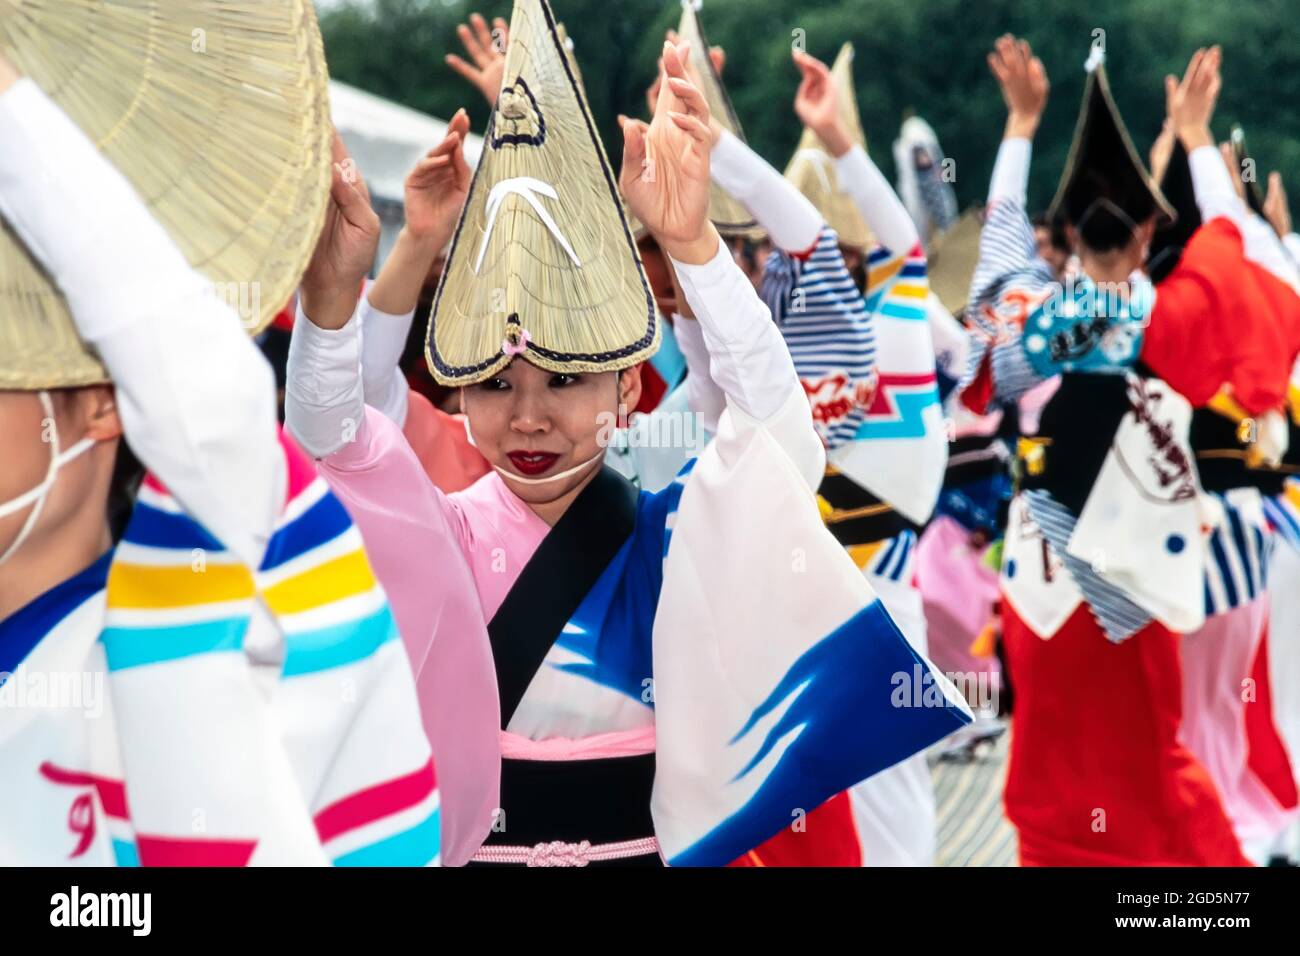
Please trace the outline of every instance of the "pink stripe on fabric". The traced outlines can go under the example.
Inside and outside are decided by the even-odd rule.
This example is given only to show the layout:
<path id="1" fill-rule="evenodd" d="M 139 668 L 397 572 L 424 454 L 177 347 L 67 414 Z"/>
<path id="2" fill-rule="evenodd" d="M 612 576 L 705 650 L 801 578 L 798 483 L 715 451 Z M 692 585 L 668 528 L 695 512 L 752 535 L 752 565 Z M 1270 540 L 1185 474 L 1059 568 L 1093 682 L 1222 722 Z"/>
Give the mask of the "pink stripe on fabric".
<path id="1" fill-rule="evenodd" d="M 317 471 L 312 461 L 301 449 L 287 432 L 282 428 L 278 428 L 278 435 L 285 457 L 287 476 L 286 503 L 293 500 L 317 479 Z"/>
<path id="2" fill-rule="evenodd" d="M 546 761 L 612 758 L 645 754 L 655 751 L 655 729 L 652 724 L 635 730 L 610 732 L 577 739 L 557 737 L 537 742 L 504 730 L 500 732 L 501 757 L 511 759 Z"/>
<path id="3" fill-rule="evenodd" d="M 147 836 L 137 835 L 136 842 L 141 865 L 170 867 L 195 866 L 246 867 L 256 845 L 257 840 L 219 840 Z"/>
<path id="4" fill-rule="evenodd" d="M 342 834 L 417 805 L 431 794 L 437 785 L 431 757 L 428 762 L 415 772 L 374 786 L 340 799 L 315 815 L 315 825 L 322 842 L 326 842 Z"/>

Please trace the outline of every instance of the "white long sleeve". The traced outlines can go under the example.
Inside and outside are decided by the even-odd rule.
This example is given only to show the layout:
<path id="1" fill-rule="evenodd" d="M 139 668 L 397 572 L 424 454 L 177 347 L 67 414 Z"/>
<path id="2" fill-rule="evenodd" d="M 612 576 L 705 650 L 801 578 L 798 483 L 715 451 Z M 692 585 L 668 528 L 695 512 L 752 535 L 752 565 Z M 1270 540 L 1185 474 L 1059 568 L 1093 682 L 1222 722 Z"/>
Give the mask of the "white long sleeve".
<path id="1" fill-rule="evenodd" d="M 1236 192 L 1220 152 L 1213 145 L 1204 145 L 1192 151 L 1188 158 L 1196 201 L 1204 223 L 1219 217 L 1228 217 L 1244 231 L 1247 208 Z"/>
<path id="2" fill-rule="evenodd" d="M 875 236 L 877 242 L 895 254 L 905 255 L 921 241 L 915 223 L 885 177 L 861 146 L 856 145 L 835 161 L 839 185 L 853 200 L 860 214 Z"/>
<path id="3" fill-rule="evenodd" d="M 80 336 L 95 348 L 114 382 L 123 429 L 135 453 L 197 520 L 251 567 L 259 566 L 283 499 L 286 478 L 283 454 L 276 438 L 275 385 L 272 371 L 247 334 L 239 316 L 191 266 L 124 177 L 95 148 L 91 142 L 30 79 L 23 78 L 0 98 L 0 212 L 48 271 L 67 299 Z"/>
<path id="4" fill-rule="evenodd" d="M 356 314 L 339 330 L 325 330 L 314 325 L 303 311 L 300 303 L 291 339 L 286 378 L 285 419 L 287 428 L 307 452 L 317 459 L 326 458 L 352 441 L 364 425 L 365 411 L 360 370 L 361 358 L 360 322 Z"/>
<path id="5" fill-rule="evenodd" d="M 1282 242 L 1286 250 L 1295 264 L 1300 268 L 1300 234 L 1292 232 L 1282 238 Z"/>
<path id="6" fill-rule="evenodd" d="M 998 152 L 990 182 L 988 200 L 989 206 L 1001 199 L 1012 199 L 1023 207 L 1027 205 L 1027 192 L 1032 150 L 1032 143 L 1029 139 L 1021 137 L 1002 139 Z"/>
<path id="7" fill-rule="evenodd" d="M 710 356 L 711 378 L 734 408 L 765 425 L 813 490 L 819 485 L 825 468 L 825 449 L 813 426 L 810 407 L 785 343 L 768 310 L 723 243 L 711 261 L 695 266 L 671 260 L 681 287 L 695 316 Z"/>
<path id="8" fill-rule="evenodd" d="M 793 360 L 766 306 L 757 295 L 750 281 L 735 263 L 726 245 L 720 242 L 717 254 L 707 264 L 693 265 L 672 260 L 682 289 L 695 315 L 710 356 L 711 378 L 728 398 L 750 416 L 760 421 L 766 420 L 780 409 L 791 390 L 800 387 Z"/>
<path id="9" fill-rule="evenodd" d="M 723 131 L 710 155 L 710 170 L 713 181 L 747 209 L 769 234 L 774 245 L 787 252 L 804 252 L 813 246 L 823 225 L 823 217 L 802 193 L 741 140 L 730 132 Z"/>
<path id="10" fill-rule="evenodd" d="M 399 366 L 414 318 L 414 310 L 403 315 L 395 315 L 381 311 L 369 303 L 368 291 L 362 295 L 358 310 L 359 333 L 361 341 L 361 364 L 363 395 L 366 404 L 376 409 L 400 427 L 404 427 L 408 410 L 409 386 Z"/>
<path id="11" fill-rule="evenodd" d="M 710 433 L 716 433 L 719 419 L 726 405 L 726 395 L 713 379 L 710 368 L 710 354 L 704 339 L 704 334 L 698 321 L 675 315 L 673 325 L 676 339 L 686 361 L 687 375 L 684 383 L 686 400 L 690 411 L 700 416 L 704 429 Z"/>
<path id="12" fill-rule="evenodd" d="M 1244 243 L 1244 252 L 1247 259 L 1261 266 L 1300 294 L 1300 271 L 1274 230 L 1263 218 L 1247 208 L 1241 224 Z"/>

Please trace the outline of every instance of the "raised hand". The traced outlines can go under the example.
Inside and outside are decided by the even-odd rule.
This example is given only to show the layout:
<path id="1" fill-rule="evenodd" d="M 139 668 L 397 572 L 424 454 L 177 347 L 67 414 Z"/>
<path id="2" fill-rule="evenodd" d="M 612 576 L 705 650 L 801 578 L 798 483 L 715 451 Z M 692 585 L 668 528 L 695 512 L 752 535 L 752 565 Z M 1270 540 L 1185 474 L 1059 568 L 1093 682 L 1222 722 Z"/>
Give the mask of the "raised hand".
<path id="1" fill-rule="evenodd" d="M 1292 232 L 1292 222 L 1288 200 L 1281 174 L 1275 171 L 1270 173 L 1266 195 L 1263 207 L 1265 217 L 1278 235 L 1283 238 Z"/>
<path id="2" fill-rule="evenodd" d="M 1223 142 L 1219 144 L 1219 149 L 1238 199 L 1245 203 L 1246 200 L 1246 189 L 1241 167 L 1237 160 L 1236 153 L 1231 143 Z"/>
<path id="3" fill-rule="evenodd" d="M 1162 125 L 1161 131 L 1154 142 L 1149 153 L 1149 166 L 1153 179 L 1158 183 L 1162 180 L 1171 159 L 1176 138 L 1171 124 L 1167 118 Z"/>
<path id="4" fill-rule="evenodd" d="M 315 325 L 327 329 L 337 329 L 345 326 L 355 309 L 363 280 L 373 264 L 381 230 L 379 218 L 372 208 L 365 182 L 337 132 L 333 141 L 333 164 L 331 190 L 323 228 L 302 280 L 303 309 Z"/>
<path id="5" fill-rule="evenodd" d="M 445 58 L 446 64 L 478 88 L 490 104 L 495 105 L 502 85 L 508 36 L 508 25 L 504 19 L 498 17 L 493 20 L 493 28 L 490 32 L 485 18 L 476 12 L 470 15 L 470 25 L 460 24 L 456 32 L 473 64 L 454 54 L 448 54 Z"/>
<path id="6" fill-rule="evenodd" d="M 814 131 L 835 157 L 846 154 L 853 145 L 849 133 L 841 119 L 837 92 L 826 64 L 804 52 L 795 50 L 792 58 L 803 76 L 797 92 L 794 105 L 795 113 L 806 126 Z"/>
<path id="7" fill-rule="evenodd" d="M 1208 49 L 1200 48 L 1193 55 L 1181 81 L 1171 75 L 1165 78 L 1167 114 L 1175 131 L 1188 153 L 1201 146 L 1214 145 L 1214 140 L 1209 128 L 1221 86 L 1220 68 L 1222 56 L 1220 48 L 1216 45 Z"/>
<path id="8" fill-rule="evenodd" d="M 405 180 L 405 205 L 406 229 L 415 238 L 429 241 L 440 249 L 449 239 L 469 190 L 472 173 L 464 158 L 463 145 L 469 129 L 468 113 L 462 108 L 453 116 L 443 141 L 420 160 Z"/>
<path id="9" fill-rule="evenodd" d="M 663 79 L 651 124 L 624 118 L 623 125 L 625 147 L 619 187 L 632 213 L 649 229 L 666 252 L 679 261 L 698 264 L 709 261 L 717 251 L 719 239 L 707 216 L 710 191 L 709 156 L 711 141 L 708 106 L 700 90 L 687 79 L 685 64 L 690 49 L 684 44 L 678 47 L 666 41 L 663 51 Z"/>
<path id="10" fill-rule="evenodd" d="M 1044 66 L 1027 41 L 1005 34 L 995 42 L 994 50 L 987 57 L 988 64 L 1000 87 L 1008 112 L 1008 117 L 1005 138 L 1032 138 L 1036 132 L 1050 92 L 1050 85 Z"/>

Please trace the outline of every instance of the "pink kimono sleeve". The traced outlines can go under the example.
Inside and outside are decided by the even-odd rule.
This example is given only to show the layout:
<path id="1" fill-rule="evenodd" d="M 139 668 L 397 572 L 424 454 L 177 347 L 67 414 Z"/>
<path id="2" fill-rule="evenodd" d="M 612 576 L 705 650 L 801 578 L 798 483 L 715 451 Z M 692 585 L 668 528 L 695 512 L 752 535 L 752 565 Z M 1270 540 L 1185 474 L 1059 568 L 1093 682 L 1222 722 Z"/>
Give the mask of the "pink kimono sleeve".
<path id="1" fill-rule="evenodd" d="M 354 440 L 320 462 L 320 472 L 358 525 L 377 576 L 386 591 L 414 670 L 424 724 L 434 753 L 442 799 L 443 860 L 446 865 L 463 865 L 485 839 L 500 801 L 499 706 L 492 655 L 477 589 L 462 548 L 466 532 L 460 512 L 432 483 L 397 426 L 369 406 Z"/>

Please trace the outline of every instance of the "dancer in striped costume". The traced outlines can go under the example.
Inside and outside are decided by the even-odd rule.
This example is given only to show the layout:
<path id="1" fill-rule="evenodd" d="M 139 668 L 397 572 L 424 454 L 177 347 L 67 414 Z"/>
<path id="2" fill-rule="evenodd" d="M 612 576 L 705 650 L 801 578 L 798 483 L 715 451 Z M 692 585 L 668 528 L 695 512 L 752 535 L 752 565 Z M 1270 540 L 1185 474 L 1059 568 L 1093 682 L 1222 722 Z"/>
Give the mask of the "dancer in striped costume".
<path id="1" fill-rule="evenodd" d="M 439 796 L 408 661 L 355 527 L 300 451 L 276 431 L 274 379 L 234 313 L 192 268 L 128 183 L 30 79 L 18 79 L 0 61 L 0 210 L 66 294 L 86 355 L 92 348 L 113 379 L 113 386 L 60 381 L 57 370 L 31 391 L 0 391 L 6 450 L 0 542 L 0 729 L 0 863 L 58 865 L 435 864 L 440 846 Z M 114 548 L 107 522 L 108 487 L 123 436 L 150 469 L 120 543 Z M 49 691 L 71 675 L 82 692 L 73 702 Z M 19 350 L 0 355 L 0 363 L 29 360 Z"/>

